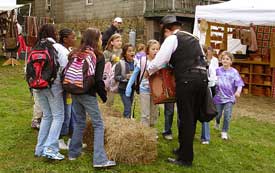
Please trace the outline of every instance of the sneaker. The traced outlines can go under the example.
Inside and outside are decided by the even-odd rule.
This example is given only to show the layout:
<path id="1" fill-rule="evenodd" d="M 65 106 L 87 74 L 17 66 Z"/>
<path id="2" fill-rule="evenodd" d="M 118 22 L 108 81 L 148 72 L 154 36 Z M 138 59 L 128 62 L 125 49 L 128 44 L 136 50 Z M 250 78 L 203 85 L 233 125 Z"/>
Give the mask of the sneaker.
<path id="1" fill-rule="evenodd" d="M 77 159 L 78 158 L 72 157 L 68 157 L 68 160 L 73 161 Z"/>
<path id="2" fill-rule="evenodd" d="M 219 129 L 219 124 L 216 123 L 214 127 L 214 129 L 219 130 L 220 128 Z"/>
<path id="3" fill-rule="evenodd" d="M 187 167 L 191 167 L 192 166 L 192 162 L 190 161 L 184 161 L 173 158 L 169 158 L 166 160 L 170 163 L 180 166 Z"/>
<path id="4" fill-rule="evenodd" d="M 85 148 L 87 148 L 87 144 L 83 143 L 82 142 L 82 146 L 83 150 Z"/>
<path id="5" fill-rule="evenodd" d="M 166 134 L 168 135 L 163 135 L 163 138 L 167 140 L 172 140 L 173 138 L 172 134 Z"/>
<path id="6" fill-rule="evenodd" d="M 104 164 L 94 164 L 93 166 L 94 168 L 98 168 L 109 167 L 117 165 L 116 164 L 116 162 L 114 161 L 109 161 L 111 160 L 108 161 Z"/>
<path id="7" fill-rule="evenodd" d="M 59 139 L 59 148 L 62 150 L 68 150 L 68 147 L 65 143 L 63 139 Z"/>
<path id="8" fill-rule="evenodd" d="M 40 121 L 38 120 L 33 120 L 31 124 L 31 127 L 35 129 L 39 129 L 40 127 Z"/>
<path id="9" fill-rule="evenodd" d="M 46 157 L 50 159 L 57 160 L 62 160 L 66 157 L 58 152 L 52 152 L 54 151 L 50 148 L 45 148 L 43 151 L 43 152 L 42 156 Z"/>
<path id="10" fill-rule="evenodd" d="M 80 155 L 75 157 L 74 155 L 74 157 L 70 156 L 68 156 L 68 160 L 72 161 L 76 160 L 80 157 L 81 157 L 86 153 L 82 152 L 81 153 Z"/>
<path id="11" fill-rule="evenodd" d="M 227 140 L 228 138 L 227 132 L 221 132 L 221 137 L 222 139 Z"/>
<path id="12" fill-rule="evenodd" d="M 205 145 L 209 145 L 209 141 L 202 141 L 201 144 Z"/>

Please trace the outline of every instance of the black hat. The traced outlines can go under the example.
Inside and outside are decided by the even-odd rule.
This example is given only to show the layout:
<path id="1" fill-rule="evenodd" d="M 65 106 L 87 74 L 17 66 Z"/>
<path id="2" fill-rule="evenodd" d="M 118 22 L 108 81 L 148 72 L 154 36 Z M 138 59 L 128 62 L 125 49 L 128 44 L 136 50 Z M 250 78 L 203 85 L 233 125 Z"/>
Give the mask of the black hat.
<path id="1" fill-rule="evenodd" d="M 172 15 L 167 15 L 165 16 L 161 19 L 160 24 L 163 24 L 165 27 L 165 25 L 172 24 L 181 25 L 181 24 L 178 20 L 177 22 L 176 16 Z"/>

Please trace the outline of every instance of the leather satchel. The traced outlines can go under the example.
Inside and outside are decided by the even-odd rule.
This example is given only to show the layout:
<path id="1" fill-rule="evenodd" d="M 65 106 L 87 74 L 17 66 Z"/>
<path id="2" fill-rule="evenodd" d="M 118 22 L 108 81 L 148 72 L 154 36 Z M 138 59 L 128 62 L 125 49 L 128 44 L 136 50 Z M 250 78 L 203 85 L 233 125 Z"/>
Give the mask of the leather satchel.
<path id="1" fill-rule="evenodd" d="M 16 26 L 14 22 L 14 16 L 15 15 L 11 14 L 9 25 L 8 31 L 4 40 L 5 44 L 5 49 L 9 51 L 13 51 L 17 49 L 18 42 L 17 39 L 17 33 Z"/>
<path id="2" fill-rule="evenodd" d="M 151 90 L 151 95 L 153 98 L 154 105 L 155 104 L 159 104 L 172 102 L 176 102 L 175 90 L 176 86 L 175 82 L 174 71 L 172 68 L 167 67 L 162 69 L 161 69 L 149 77 L 150 88 Z"/>
<path id="3" fill-rule="evenodd" d="M 13 37 L 6 37 L 5 40 L 5 49 L 8 50 L 15 50 L 17 47 L 17 38 Z"/>
<path id="4" fill-rule="evenodd" d="M 36 43 L 38 34 L 37 23 L 36 17 L 32 16 L 28 16 L 26 19 L 26 32 L 27 30 L 26 39 L 26 45 L 30 47 L 34 47 L 35 43 Z"/>
<path id="5" fill-rule="evenodd" d="M 213 101 L 213 99 L 211 91 L 209 87 L 206 87 L 206 90 L 204 99 L 202 101 L 201 107 L 200 114 L 198 118 L 199 121 L 202 122 L 208 122 L 210 121 L 217 116 L 218 113 L 215 105 Z"/>

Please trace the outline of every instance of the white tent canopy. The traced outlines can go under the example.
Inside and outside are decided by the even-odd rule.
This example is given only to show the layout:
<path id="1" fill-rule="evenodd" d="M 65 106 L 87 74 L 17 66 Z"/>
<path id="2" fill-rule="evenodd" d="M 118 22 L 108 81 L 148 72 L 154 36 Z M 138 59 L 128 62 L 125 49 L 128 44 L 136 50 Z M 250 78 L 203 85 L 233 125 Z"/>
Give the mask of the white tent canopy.
<path id="1" fill-rule="evenodd" d="M 0 12 L 3 11 L 10 11 L 10 10 L 24 6 L 25 5 L 18 5 L 16 4 L 16 0 L 1 0 L 0 11 Z"/>
<path id="2" fill-rule="evenodd" d="M 211 22 L 224 23 L 235 25 L 241 25 L 248 26 L 251 22 L 255 25 L 262 25 L 275 26 L 275 0 L 233 0 L 219 4 L 200 6 L 196 6 L 195 19 L 194 30 L 193 34 L 198 35 L 198 19 L 204 19 Z"/>

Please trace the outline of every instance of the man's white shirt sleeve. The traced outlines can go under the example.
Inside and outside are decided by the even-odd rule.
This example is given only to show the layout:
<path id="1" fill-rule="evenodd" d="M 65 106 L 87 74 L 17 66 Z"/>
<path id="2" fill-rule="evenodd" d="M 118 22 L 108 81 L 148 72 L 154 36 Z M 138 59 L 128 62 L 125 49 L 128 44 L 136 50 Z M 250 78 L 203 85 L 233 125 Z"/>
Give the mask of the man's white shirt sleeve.
<path id="1" fill-rule="evenodd" d="M 176 49 L 178 45 L 178 43 L 177 36 L 173 34 L 173 35 L 168 36 L 164 41 L 159 51 L 156 55 L 156 56 L 152 61 L 148 67 L 147 69 L 150 75 L 154 73 L 160 69 L 163 68 L 163 65 L 167 64 L 170 60 L 172 54 Z"/>

